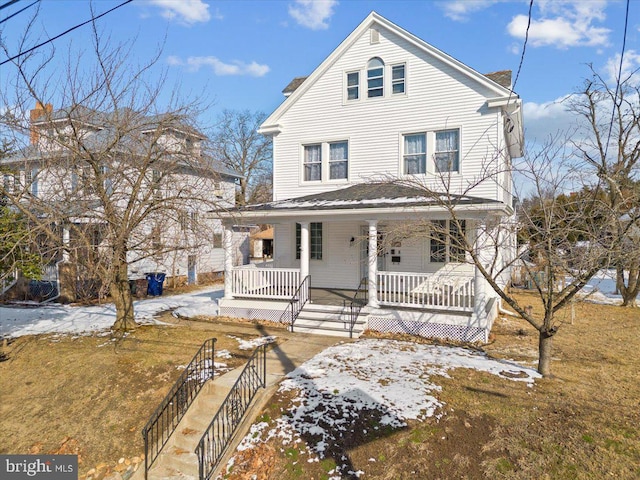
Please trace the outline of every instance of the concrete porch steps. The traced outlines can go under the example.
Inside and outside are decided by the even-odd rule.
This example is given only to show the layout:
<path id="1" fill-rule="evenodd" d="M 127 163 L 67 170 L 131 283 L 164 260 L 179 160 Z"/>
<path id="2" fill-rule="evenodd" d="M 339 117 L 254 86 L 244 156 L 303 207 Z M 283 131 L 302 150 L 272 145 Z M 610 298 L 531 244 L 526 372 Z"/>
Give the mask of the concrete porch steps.
<path id="1" fill-rule="evenodd" d="M 292 330 L 297 333 L 307 333 L 334 336 L 350 338 L 349 326 L 350 318 L 349 309 L 341 306 L 332 306 L 312 304 L 306 304 L 303 308 L 295 322 Z M 367 320 L 365 314 L 361 312 L 354 326 L 353 333 L 353 338 L 359 338 L 365 329 Z"/>

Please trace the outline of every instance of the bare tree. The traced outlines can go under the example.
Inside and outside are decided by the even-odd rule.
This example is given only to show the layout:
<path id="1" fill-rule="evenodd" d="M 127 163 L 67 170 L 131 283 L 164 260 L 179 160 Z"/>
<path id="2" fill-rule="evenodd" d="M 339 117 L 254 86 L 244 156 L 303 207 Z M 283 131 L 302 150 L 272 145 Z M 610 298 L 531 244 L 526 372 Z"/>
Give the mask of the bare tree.
<path id="1" fill-rule="evenodd" d="M 2 92 L 6 105 L 12 106 L 2 117 L 5 129 L 14 133 L 17 141 L 29 136 L 29 144 L 11 159 L 12 166 L 21 166 L 17 182 L 2 192 L 9 203 L 27 218 L 33 230 L 58 251 L 59 257 L 70 262 L 90 276 L 101 279 L 116 305 L 115 331 L 125 331 L 136 327 L 128 275 L 130 265 L 193 245 L 166 240 L 175 237 L 185 212 L 205 212 L 221 206 L 219 199 L 212 195 L 217 178 L 211 159 L 201 152 L 201 143 L 205 140 L 193 123 L 205 104 L 201 99 L 186 101 L 166 91 L 164 75 L 157 68 L 158 54 L 144 65 L 130 65 L 131 51 L 127 45 L 114 43 L 99 32 L 94 24 L 91 50 L 82 52 L 69 51 L 67 68 L 46 78 L 44 64 L 32 56 L 21 57 L 13 65 L 15 90 Z"/>
<path id="2" fill-rule="evenodd" d="M 261 112 L 223 110 L 216 131 L 212 138 L 214 157 L 220 161 L 227 167 L 237 172 L 244 177 L 240 179 L 240 187 L 238 195 L 238 204 L 242 205 L 256 201 L 271 200 L 271 173 L 272 169 L 271 142 L 269 138 L 258 133 L 258 129 L 266 116 Z"/>
<path id="3" fill-rule="evenodd" d="M 639 76 L 637 72 L 632 72 L 620 80 L 617 88 L 610 85 L 592 69 L 592 77 L 585 81 L 584 87 L 571 99 L 570 109 L 583 120 L 583 135 L 573 142 L 583 158 L 601 181 L 603 199 L 610 211 L 610 215 L 602 225 L 603 231 L 615 236 L 623 238 L 613 256 L 613 264 L 616 268 L 617 290 L 622 294 L 623 306 L 635 306 L 637 296 L 640 290 L 640 238 L 637 227 L 629 228 L 638 208 L 640 189 L 637 182 L 640 157 L 640 97 Z"/>
<path id="4" fill-rule="evenodd" d="M 418 188 L 442 210 L 437 220 L 427 222 L 423 225 L 409 224 L 400 225 L 391 235 L 412 236 L 421 234 L 449 249 L 448 259 L 455 262 L 469 263 L 479 272 L 486 283 L 502 300 L 538 331 L 538 372 L 549 377 L 551 370 L 552 340 L 562 324 L 557 315 L 607 262 L 611 251 L 621 243 L 621 236 L 603 236 L 598 218 L 609 215 L 608 205 L 602 202 L 597 186 L 584 190 L 585 194 L 561 197 L 572 185 L 580 191 L 583 179 L 582 168 L 574 163 L 566 141 L 556 137 L 537 153 L 528 155 L 513 169 L 518 171 L 528 192 L 520 194 L 527 199 L 517 211 L 505 207 L 501 213 L 486 214 L 480 209 L 474 213 L 465 205 L 474 200 L 473 192 L 482 183 L 493 182 L 510 171 L 494 167 L 501 162 L 489 161 L 485 172 L 468 185 L 455 187 L 448 174 L 441 174 L 439 187 L 406 178 L 393 181 L 403 185 Z M 544 306 L 541 315 L 535 314 L 509 289 L 511 273 L 516 269 L 521 270 Z M 515 251 L 518 237 L 530 257 L 527 262 Z M 580 253 L 576 252 L 576 238 L 582 239 Z M 476 290 L 476 302 L 483 301 Z"/>

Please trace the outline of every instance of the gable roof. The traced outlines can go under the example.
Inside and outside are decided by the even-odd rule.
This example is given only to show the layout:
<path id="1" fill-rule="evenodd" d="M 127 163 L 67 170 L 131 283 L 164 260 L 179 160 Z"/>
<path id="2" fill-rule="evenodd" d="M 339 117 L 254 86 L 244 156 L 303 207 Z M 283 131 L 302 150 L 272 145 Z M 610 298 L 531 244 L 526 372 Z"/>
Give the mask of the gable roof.
<path id="1" fill-rule="evenodd" d="M 307 77 L 297 77 L 286 87 L 284 93 L 288 93 L 288 89 L 293 89 L 284 102 L 264 121 L 259 130 L 263 134 L 276 133 L 279 129 L 278 121 L 285 112 L 347 51 L 367 30 L 376 25 L 387 29 L 424 52 L 430 55 L 490 90 L 495 92 L 496 97 L 505 97 L 510 96 L 511 100 L 519 97 L 495 79 L 482 74 L 398 26 L 373 10 L 314 71 Z M 303 78 L 299 84 L 294 84 L 299 78 Z"/>

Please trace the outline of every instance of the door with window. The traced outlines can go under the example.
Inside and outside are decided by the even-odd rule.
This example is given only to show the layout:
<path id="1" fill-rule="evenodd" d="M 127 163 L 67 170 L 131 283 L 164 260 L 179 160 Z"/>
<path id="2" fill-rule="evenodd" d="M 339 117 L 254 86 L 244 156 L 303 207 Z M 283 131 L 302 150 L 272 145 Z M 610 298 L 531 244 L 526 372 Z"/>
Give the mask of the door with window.
<path id="1" fill-rule="evenodd" d="M 368 229 L 365 227 L 361 227 L 361 238 L 362 238 L 360 250 L 360 278 L 368 278 L 368 257 L 369 253 L 368 234 Z M 386 258 L 387 254 L 385 245 L 386 233 L 378 231 L 378 235 L 377 244 L 378 248 L 377 263 L 377 267 L 378 271 L 382 271 L 386 270 Z"/>

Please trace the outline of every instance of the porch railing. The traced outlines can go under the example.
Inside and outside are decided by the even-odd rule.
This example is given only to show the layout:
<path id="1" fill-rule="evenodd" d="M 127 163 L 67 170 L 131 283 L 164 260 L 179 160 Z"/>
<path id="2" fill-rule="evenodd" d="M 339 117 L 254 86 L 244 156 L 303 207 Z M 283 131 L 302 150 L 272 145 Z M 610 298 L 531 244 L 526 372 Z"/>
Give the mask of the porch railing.
<path id="1" fill-rule="evenodd" d="M 263 344 L 256 349 L 248 361 L 245 367 L 204 433 L 195 451 L 199 461 L 199 479 L 204 480 L 210 478 L 216 468 L 257 391 L 266 387 L 266 350 L 267 344 Z"/>
<path id="2" fill-rule="evenodd" d="M 215 337 L 206 340 L 165 397 L 142 430 L 142 435 L 144 439 L 145 453 L 145 480 L 151 466 L 158 456 L 205 382 L 214 377 L 214 355 Z"/>
<path id="3" fill-rule="evenodd" d="M 473 311 L 474 303 L 474 278 L 466 276 L 397 272 L 384 272 L 378 272 L 377 278 L 378 284 L 378 299 L 380 304 L 397 306 L 442 309 L 461 311 Z"/>
<path id="4" fill-rule="evenodd" d="M 363 277 L 349 305 L 349 331 L 350 337 L 352 339 L 354 327 L 361 310 L 368 302 L 368 286 L 367 279 Z M 347 306 L 345 300 L 345 307 Z"/>
<path id="5" fill-rule="evenodd" d="M 280 323 L 288 324 L 291 332 L 293 332 L 294 324 L 303 307 L 310 300 L 310 293 L 309 289 L 310 285 L 310 276 L 308 275 L 303 280 L 290 300 L 288 306 L 279 319 Z"/>
<path id="6" fill-rule="evenodd" d="M 296 291 L 300 283 L 300 269 L 275 268 L 237 267 L 232 270 L 232 295 L 238 297 L 281 299 L 290 299 Z"/>

